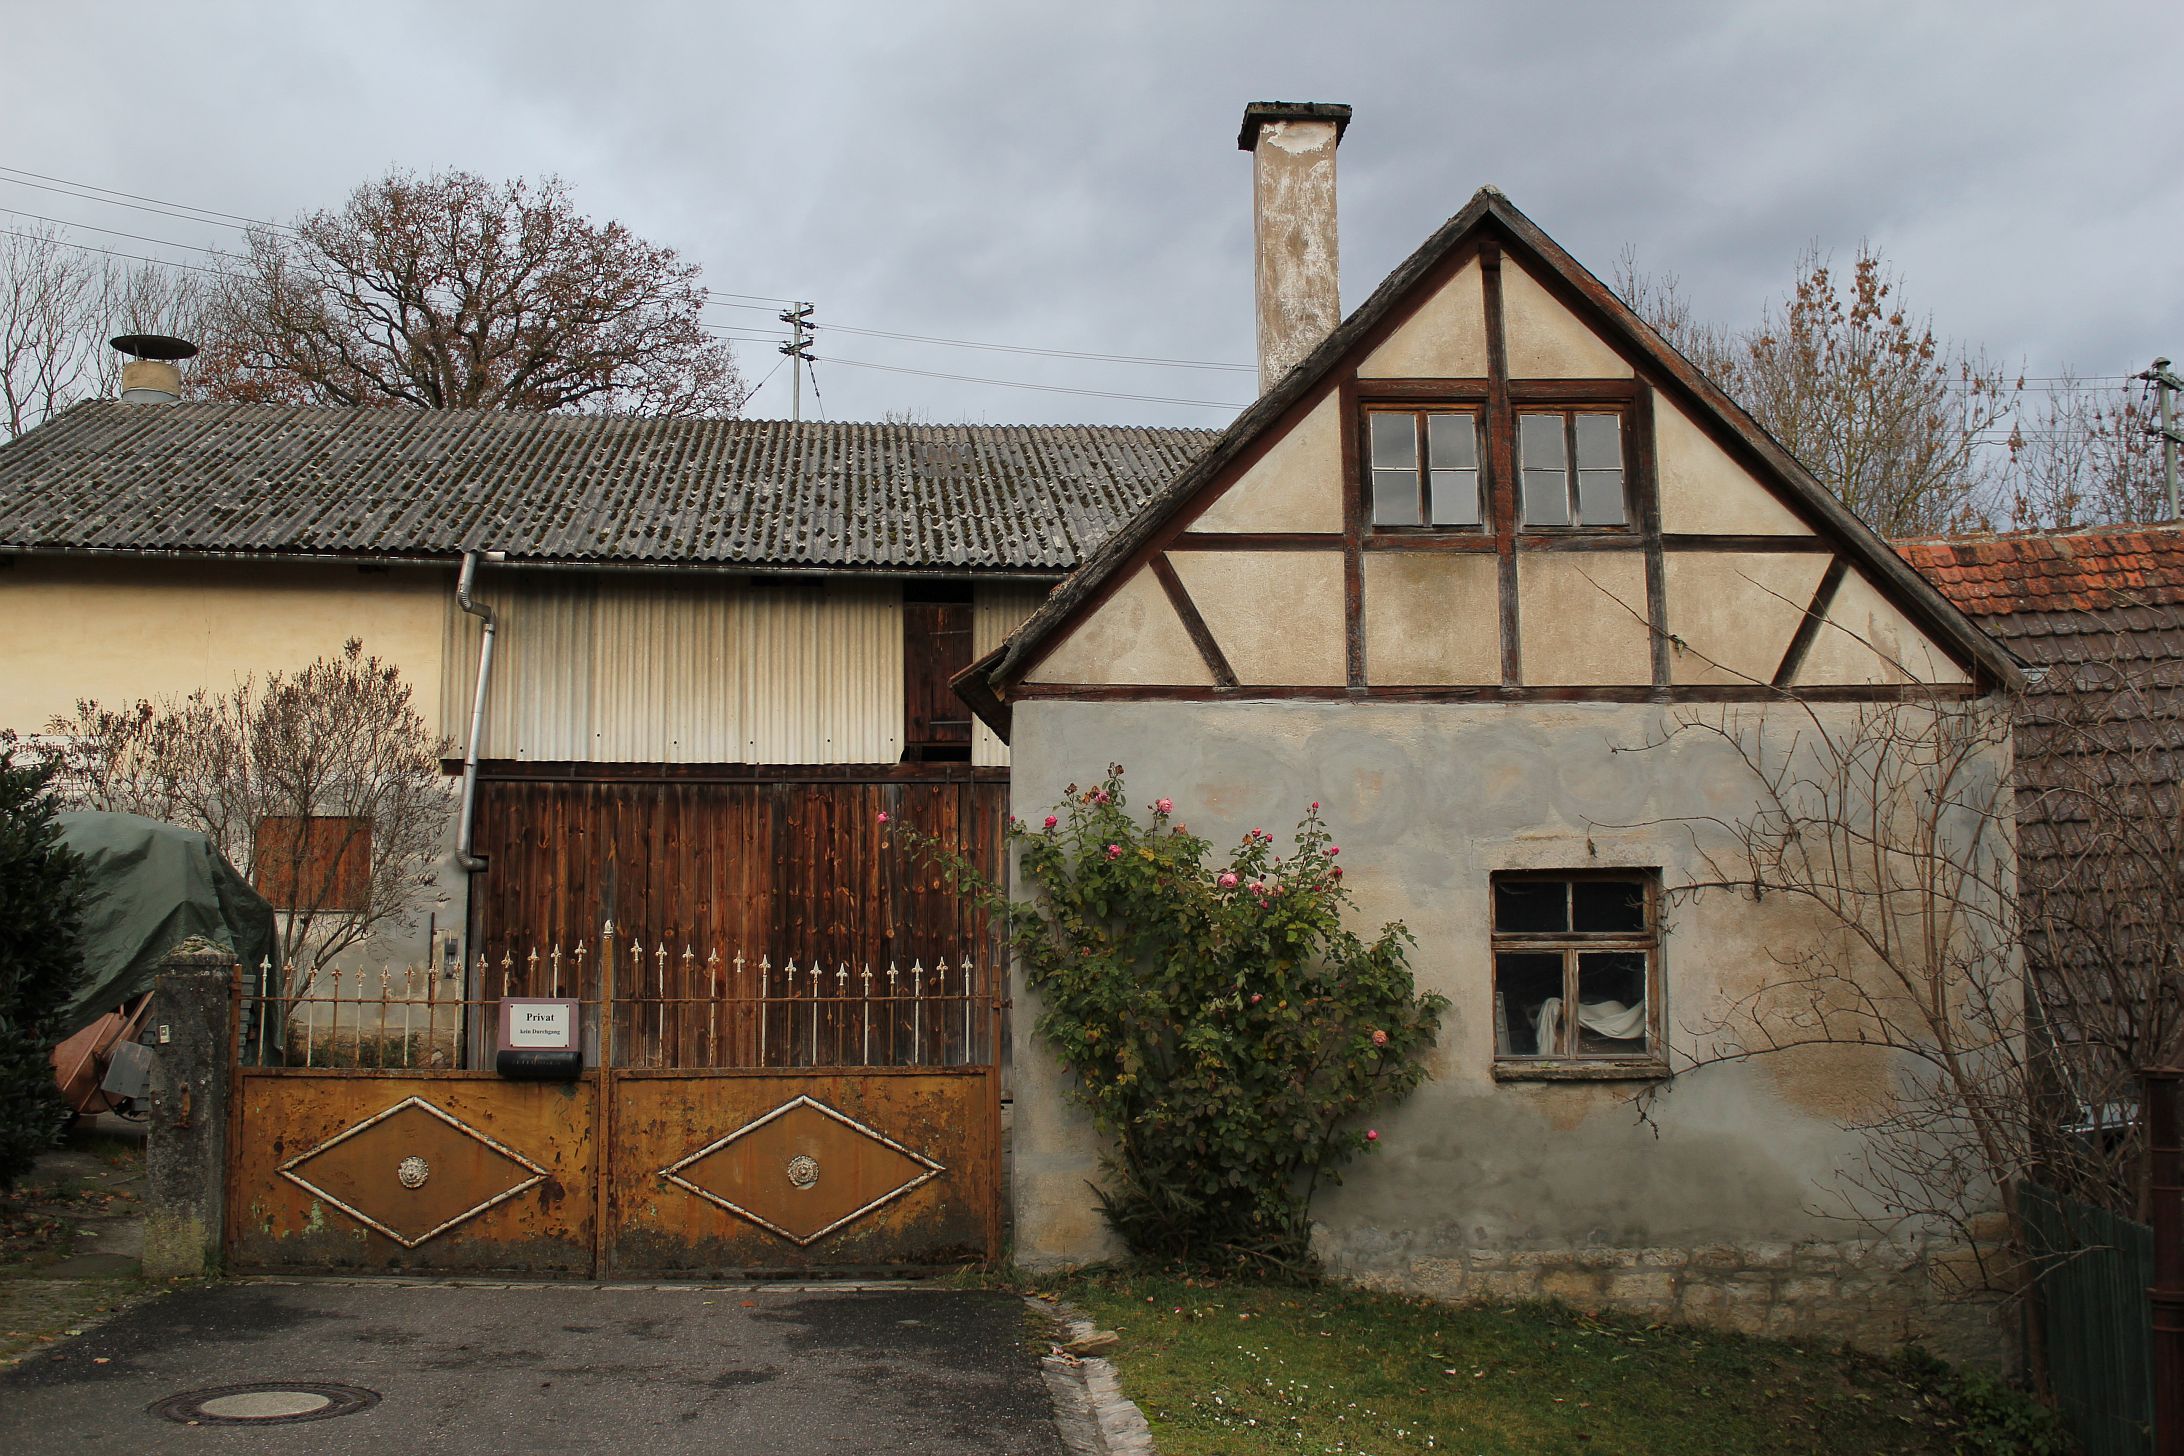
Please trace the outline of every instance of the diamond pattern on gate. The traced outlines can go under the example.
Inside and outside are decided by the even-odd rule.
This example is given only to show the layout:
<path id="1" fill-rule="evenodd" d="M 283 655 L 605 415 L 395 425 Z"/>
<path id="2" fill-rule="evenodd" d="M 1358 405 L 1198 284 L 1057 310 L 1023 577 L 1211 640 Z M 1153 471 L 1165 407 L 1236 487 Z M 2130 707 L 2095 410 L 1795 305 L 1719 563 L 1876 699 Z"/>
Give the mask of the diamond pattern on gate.
<path id="1" fill-rule="evenodd" d="M 279 1165 L 278 1173 L 309 1193 L 406 1248 L 415 1248 L 545 1181 L 549 1170 L 421 1097 L 412 1095 Z"/>
<path id="2" fill-rule="evenodd" d="M 945 1166 L 808 1095 L 800 1095 L 659 1171 L 661 1177 L 687 1191 L 800 1246 L 808 1246 L 944 1174 Z M 854 1146 L 854 1168 L 841 1167 L 838 1155 L 822 1160 L 812 1152 L 820 1139 L 837 1140 L 845 1128 L 862 1140 Z"/>

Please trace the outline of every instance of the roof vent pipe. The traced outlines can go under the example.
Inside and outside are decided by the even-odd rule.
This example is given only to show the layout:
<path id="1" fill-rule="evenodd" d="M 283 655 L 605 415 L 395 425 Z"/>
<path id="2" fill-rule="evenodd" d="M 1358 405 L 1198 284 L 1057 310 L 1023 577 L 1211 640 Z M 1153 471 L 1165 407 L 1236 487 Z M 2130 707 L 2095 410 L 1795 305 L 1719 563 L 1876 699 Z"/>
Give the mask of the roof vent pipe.
<path id="1" fill-rule="evenodd" d="M 1329 335 L 1340 323 L 1336 178 L 1336 149 L 1352 114 L 1349 105 L 1319 103 L 1255 102 L 1246 107 L 1237 145 L 1254 155 L 1255 298 L 1260 392 L 1264 394 Z"/>
<path id="2" fill-rule="evenodd" d="M 112 338 L 109 345 L 132 360 L 122 367 L 120 401 L 132 404 L 169 404 L 178 402 L 181 396 L 181 376 L 178 362 L 195 356 L 199 351 L 194 343 L 175 337 L 152 334 L 129 334 Z"/>

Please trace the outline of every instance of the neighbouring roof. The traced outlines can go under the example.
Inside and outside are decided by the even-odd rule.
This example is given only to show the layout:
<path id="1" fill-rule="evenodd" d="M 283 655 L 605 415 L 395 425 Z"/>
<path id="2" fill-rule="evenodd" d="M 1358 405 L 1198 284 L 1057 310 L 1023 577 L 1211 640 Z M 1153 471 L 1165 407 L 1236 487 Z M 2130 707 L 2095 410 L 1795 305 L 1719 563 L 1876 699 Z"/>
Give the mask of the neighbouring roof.
<path id="1" fill-rule="evenodd" d="M 2164 524 L 1912 539 L 1896 542 L 1898 551 L 1942 590 L 1961 610 L 1980 619 L 2088 612 L 2184 603 L 2184 527 Z M 2008 634 L 2004 624 L 1991 623 L 1995 630 Z"/>
<path id="2" fill-rule="evenodd" d="M 1588 302 L 1610 339 L 1719 420 L 1760 459 L 1802 512 L 1920 621 L 1998 683 L 2015 687 L 2022 677 L 2014 658 L 1896 553 L 1719 387 L 1634 313 L 1622 299 L 1544 233 L 1497 189 L 1488 185 L 1385 278 L 1369 298 L 1205 448 L 1191 465 L 1163 487 L 1088 557 L 1004 643 L 955 684 L 984 714 L 999 715 L 1009 689 L 1058 631 L 1210 482 L 1301 400 L 1313 393 L 1384 319 L 1405 305 L 1441 261 L 1484 231 L 1562 278 Z"/>
<path id="3" fill-rule="evenodd" d="M 473 548 L 539 562 L 1062 573 L 1076 565 L 1215 440 L 1218 431 L 1101 426 L 996 426 L 711 420 L 195 403 L 145 406 L 106 401 L 81 404 L 0 448 L 0 550 L 442 558 Z"/>

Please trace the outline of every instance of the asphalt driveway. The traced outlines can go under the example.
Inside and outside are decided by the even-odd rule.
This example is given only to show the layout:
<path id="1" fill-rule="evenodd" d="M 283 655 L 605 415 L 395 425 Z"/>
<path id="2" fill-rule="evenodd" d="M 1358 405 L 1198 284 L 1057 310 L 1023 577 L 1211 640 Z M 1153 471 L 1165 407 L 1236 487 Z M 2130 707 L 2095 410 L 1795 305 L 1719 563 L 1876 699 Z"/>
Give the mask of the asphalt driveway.
<path id="1" fill-rule="evenodd" d="M 997 1453 L 1056 1456 L 1063 1450 L 1032 1340 L 1038 1315 L 1015 1296 L 922 1288 L 873 1290 L 267 1281 L 188 1289 L 131 1310 L 0 1375 L 0 1449 L 9 1452 L 495 1452 L 798 1453 Z M 178 1424 L 146 1408 L 179 1393 L 259 1382 L 329 1382 L 370 1391 L 378 1402 L 351 1414 L 279 1425 Z"/>

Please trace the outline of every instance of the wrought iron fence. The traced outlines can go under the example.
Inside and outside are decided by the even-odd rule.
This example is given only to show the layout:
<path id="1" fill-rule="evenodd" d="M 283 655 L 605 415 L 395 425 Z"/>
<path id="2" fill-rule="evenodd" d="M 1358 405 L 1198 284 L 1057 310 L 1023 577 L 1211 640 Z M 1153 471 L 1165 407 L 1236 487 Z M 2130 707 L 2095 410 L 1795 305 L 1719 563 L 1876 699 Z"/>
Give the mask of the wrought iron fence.
<path id="1" fill-rule="evenodd" d="M 459 976 L 418 968 L 329 970 L 291 993 L 258 986 L 244 992 L 242 1055 L 248 1065 L 380 1070 L 455 1070 L 491 1067 L 501 1000 L 510 997 L 545 997 L 578 1001 L 586 1065 L 656 1070 L 987 1066 L 997 1052 L 997 1002 L 991 968 L 966 955 L 915 955 L 881 964 L 815 955 L 783 956 L 622 934 L 609 925 L 597 943 L 508 943 L 477 952 Z"/>

